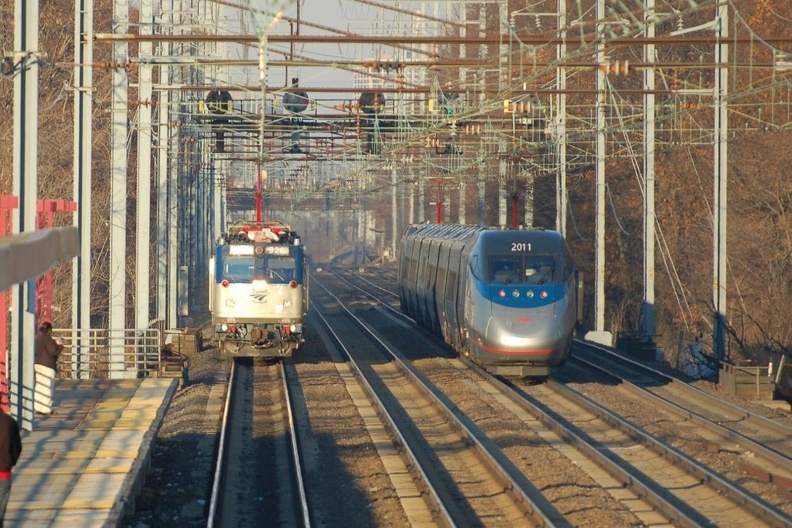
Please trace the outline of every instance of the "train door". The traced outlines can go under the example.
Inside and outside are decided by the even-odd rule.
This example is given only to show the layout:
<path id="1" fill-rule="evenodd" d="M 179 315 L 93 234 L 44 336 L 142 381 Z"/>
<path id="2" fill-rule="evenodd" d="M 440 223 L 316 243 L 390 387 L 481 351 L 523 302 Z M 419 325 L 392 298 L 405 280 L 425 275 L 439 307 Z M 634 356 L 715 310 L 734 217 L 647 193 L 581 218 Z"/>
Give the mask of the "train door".
<path id="1" fill-rule="evenodd" d="M 415 314 L 412 315 L 418 322 L 424 325 L 428 325 L 428 319 L 425 312 L 426 284 L 429 239 L 422 237 L 415 242 L 419 246 L 416 248 L 417 254 L 417 268 L 415 287 Z"/>
<path id="2" fill-rule="evenodd" d="M 428 325 L 436 334 L 441 334 L 438 318 L 438 309 L 437 274 L 441 240 L 437 239 L 432 239 L 429 244 L 426 280 L 426 287 L 425 308 L 428 319 Z"/>
<path id="3" fill-rule="evenodd" d="M 439 252 L 437 270 L 436 289 L 437 293 L 435 310 L 437 314 L 438 324 L 439 330 L 445 341 L 450 343 L 449 336 L 448 317 L 446 300 L 447 298 L 447 289 L 449 248 L 452 242 L 445 240 L 439 244 L 438 251 Z"/>
<path id="4" fill-rule="evenodd" d="M 446 292 L 446 313 L 449 329 L 448 341 L 456 350 L 460 350 L 462 339 L 460 332 L 461 328 L 461 323 L 458 310 L 461 272 L 460 270 L 462 259 L 462 248 L 465 246 L 459 242 L 455 242 L 449 247 L 448 262 L 448 272 Z"/>
<path id="5" fill-rule="evenodd" d="M 403 282 L 402 286 L 403 290 L 402 294 L 404 303 L 403 310 L 412 317 L 416 319 L 416 304 L 417 300 L 416 293 L 416 287 L 418 271 L 418 260 L 417 255 L 420 245 L 420 241 L 415 237 L 408 237 L 405 242 L 403 261 L 405 263 L 405 267 L 401 277 Z"/>

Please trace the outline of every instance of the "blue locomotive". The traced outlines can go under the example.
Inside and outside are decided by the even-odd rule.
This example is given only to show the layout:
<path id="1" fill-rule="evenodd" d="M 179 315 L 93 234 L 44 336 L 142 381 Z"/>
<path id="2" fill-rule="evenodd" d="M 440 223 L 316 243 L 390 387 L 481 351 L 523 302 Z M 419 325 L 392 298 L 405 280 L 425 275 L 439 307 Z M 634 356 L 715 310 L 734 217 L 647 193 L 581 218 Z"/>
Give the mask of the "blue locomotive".
<path id="1" fill-rule="evenodd" d="M 564 239 L 559 232 L 547 230 L 495 229 L 463 225 L 418 224 L 408 226 L 402 236 L 398 279 L 402 311 L 441 337 L 456 350 L 493 374 L 511 377 L 547 377 L 552 367 L 562 365 L 569 356 L 574 331 L 580 317 L 582 287 Z"/>
<path id="2" fill-rule="evenodd" d="M 244 222 L 232 225 L 217 241 L 214 256 L 210 261 L 209 300 L 213 326 L 221 353 L 232 356 L 272 358 L 289 357 L 304 344 L 304 325 L 308 304 L 308 273 L 304 247 L 299 236 L 287 225 L 277 221 L 265 222 Z"/>

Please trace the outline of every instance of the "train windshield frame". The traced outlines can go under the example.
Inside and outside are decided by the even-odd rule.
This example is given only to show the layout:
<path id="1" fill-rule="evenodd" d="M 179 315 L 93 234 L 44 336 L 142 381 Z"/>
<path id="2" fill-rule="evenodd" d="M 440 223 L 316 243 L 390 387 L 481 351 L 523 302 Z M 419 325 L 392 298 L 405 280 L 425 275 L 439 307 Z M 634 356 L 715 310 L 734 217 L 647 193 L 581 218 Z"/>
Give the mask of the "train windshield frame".
<path id="1" fill-rule="evenodd" d="M 255 263 L 255 256 L 226 256 L 223 261 L 222 274 L 217 278 L 226 280 L 230 283 L 248 283 L 252 281 L 254 277 Z"/>
<path id="2" fill-rule="evenodd" d="M 263 272 L 264 276 L 268 282 L 276 284 L 281 283 L 289 283 L 290 281 L 298 279 L 298 268 L 296 259 L 292 256 L 280 256 L 268 255 L 263 260 Z"/>
<path id="3" fill-rule="evenodd" d="M 538 285 L 562 281 L 561 276 L 555 257 L 551 255 L 525 254 L 489 254 L 487 275 L 489 282 L 507 284 L 534 284 Z"/>
<path id="4" fill-rule="evenodd" d="M 250 255 L 226 255 L 222 261 L 222 265 L 218 267 L 217 283 L 225 279 L 232 284 L 250 283 L 255 279 L 264 279 L 270 284 L 287 284 L 294 280 L 301 283 L 303 276 L 303 267 L 300 261 L 292 255 L 267 255 L 263 258 Z"/>

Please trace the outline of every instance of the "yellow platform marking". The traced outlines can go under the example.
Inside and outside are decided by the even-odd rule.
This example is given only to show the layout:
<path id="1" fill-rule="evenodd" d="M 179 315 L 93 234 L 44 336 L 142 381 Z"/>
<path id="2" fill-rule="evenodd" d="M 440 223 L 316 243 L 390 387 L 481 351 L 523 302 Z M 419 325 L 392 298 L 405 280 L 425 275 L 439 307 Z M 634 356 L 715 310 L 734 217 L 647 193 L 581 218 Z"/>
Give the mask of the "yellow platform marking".
<path id="1" fill-rule="evenodd" d="M 101 509 L 105 510 L 113 508 L 116 500 L 104 499 L 68 499 L 63 502 L 62 509 Z"/>

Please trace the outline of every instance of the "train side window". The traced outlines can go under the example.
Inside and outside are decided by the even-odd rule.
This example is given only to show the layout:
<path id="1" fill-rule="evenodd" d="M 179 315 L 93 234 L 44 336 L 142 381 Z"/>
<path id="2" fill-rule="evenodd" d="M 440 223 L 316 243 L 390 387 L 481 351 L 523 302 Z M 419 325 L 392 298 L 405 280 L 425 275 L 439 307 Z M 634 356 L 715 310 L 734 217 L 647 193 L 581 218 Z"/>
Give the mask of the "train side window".
<path id="1" fill-rule="evenodd" d="M 470 268 L 471 272 L 476 279 L 482 280 L 484 276 L 483 270 L 481 268 L 481 261 L 478 255 L 471 255 L 470 260 Z"/>

